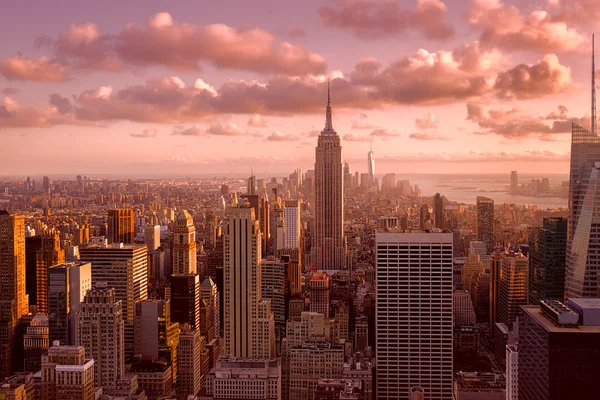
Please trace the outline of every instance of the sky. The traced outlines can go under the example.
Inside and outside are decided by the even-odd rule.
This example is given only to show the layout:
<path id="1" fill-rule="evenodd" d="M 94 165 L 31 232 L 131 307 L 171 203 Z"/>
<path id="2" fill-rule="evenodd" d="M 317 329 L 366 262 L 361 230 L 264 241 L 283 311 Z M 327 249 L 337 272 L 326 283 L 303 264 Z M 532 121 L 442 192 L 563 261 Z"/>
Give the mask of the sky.
<path id="1" fill-rule="evenodd" d="M 600 8 L 595 0 L 508 1 L 504 0 L 324 0 L 282 1 L 278 0 L 164 1 L 157 0 L 103 1 L 58 0 L 50 2 L 13 2 L 3 8 L 0 49 L 0 175 L 73 174 L 221 174 L 251 171 L 266 176 L 313 168 L 317 136 L 324 126 L 328 79 L 330 83 L 334 127 L 342 139 L 343 157 L 353 171 L 366 172 L 369 147 L 375 152 L 376 173 L 508 173 L 512 170 L 544 174 L 568 172 L 571 123 L 591 126 L 591 35 L 600 22 Z"/>

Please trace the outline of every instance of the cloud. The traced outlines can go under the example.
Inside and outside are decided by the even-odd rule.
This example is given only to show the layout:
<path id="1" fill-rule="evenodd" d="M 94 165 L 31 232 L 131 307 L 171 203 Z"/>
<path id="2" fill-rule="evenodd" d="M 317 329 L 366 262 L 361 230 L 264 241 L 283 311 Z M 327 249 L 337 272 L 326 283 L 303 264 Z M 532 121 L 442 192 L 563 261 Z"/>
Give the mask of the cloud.
<path id="1" fill-rule="evenodd" d="M 338 6 L 325 6 L 320 8 L 318 12 L 323 23 L 327 26 L 332 26 L 352 33 L 356 36 L 363 39 L 376 39 L 403 35 L 410 30 L 419 31 L 425 38 L 438 40 L 452 38 L 455 32 L 453 27 L 446 20 L 447 8 L 441 0 L 417 0 L 416 11 L 400 10 L 399 2 L 387 0 L 382 1 L 366 0 L 345 0 Z"/>
<path id="2" fill-rule="evenodd" d="M 39 47 L 51 49 L 56 56 L 76 68 L 109 71 L 119 71 L 127 66 L 136 67 L 161 66 L 183 71 L 199 71 L 201 62 L 207 62 L 218 68 L 235 69 L 263 73 L 298 75 L 323 73 L 326 69 L 325 59 L 321 56 L 311 52 L 300 46 L 278 40 L 270 33 L 260 29 L 236 29 L 223 24 L 215 24 L 202 26 L 175 22 L 169 13 L 161 12 L 150 17 L 144 25 L 128 24 L 117 34 L 101 33 L 96 25 L 91 23 L 71 25 L 55 39 L 45 35 L 38 38 L 37 43 Z"/>
<path id="3" fill-rule="evenodd" d="M 436 115 L 432 113 L 428 113 L 422 118 L 417 118 L 415 119 L 415 123 L 418 128 L 423 130 L 430 129 L 436 129 L 438 126 L 439 122 Z"/>
<path id="4" fill-rule="evenodd" d="M 10 87 L 5 87 L 0 93 L 7 95 L 14 95 L 20 93 L 20 90 L 16 88 Z"/>
<path id="5" fill-rule="evenodd" d="M 174 128 L 172 133 L 173 135 L 190 136 L 207 136 L 207 131 L 203 128 L 198 125 L 194 125 L 192 126 L 187 128 L 179 126 L 178 126 Z"/>
<path id="6" fill-rule="evenodd" d="M 410 133 L 409 138 L 418 140 L 427 141 L 444 141 L 453 140 L 453 139 L 447 136 L 441 135 L 439 133 L 431 132 L 418 132 L 414 133 Z"/>
<path id="7" fill-rule="evenodd" d="M 69 99 L 63 97 L 58 94 L 53 94 L 49 96 L 49 101 L 50 105 L 54 106 L 60 114 L 67 114 L 72 112 L 73 111 L 73 107 L 71 104 Z"/>
<path id="8" fill-rule="evenodd" d="M 305 37 L 306 35 L 306 30 L 303 28 L 299 26 L 293 26 L 288 29 L 287 34 L 289 36 L 295 38 Z"/>
<path id="9" fill-rule="evenodd" d="M 368 129 L 366 130 L 376 129 L 377 127 L 378 126 L 362 121 L 354 121 L 352 125 L 352 129 Z"/>
<path id="10" fill-rule="evenodd" d="M 66 66 L 57 61 L 44 56 L 35 58 L 30 58 L 18 53 L 15 57 L 4 57 L 0 62 L 0 72 L 7 80 L 26 80 L 42 82 L 52 82 L 65 81 L 69 79 L 69 75 Z"/>
<path id="11" fill-rule="evenodd" d="M 130 136 L 137 138 L 152 138 L 157 137 L 157 129 L 153 129 L 149 128 L 150 129 L 144 129 L 142 132 L 138 133 L 130 133 Z"/>
<path id="12" fill-rule="evenodd" d="M 372 131 L 370 134 L 371 137 L 387 138 L 392 137 L 398 137 L 401 135 L 399 134 L 391 131 L 387 129 L 380 128 Z"/>
<path id="13" fill-rule="evenodd" d="M 568 92 L 572 87 L 571 71 L 569 67 L 561 64 L 555 54 L 547 54 L 544 58 L 533 65 L 520 64 L 506 71 L 499 74 L 495 84 L 495 89 L 499 98 L 510 98 L 525 99 L 536 98 L 557 93 Z"/>
<path id="14" fill-rule="evenodd" d="M 5 97 L 0 103 L 0 127 L 9 128 L 43 128 L 58 125 L 93 125 L 93 122 L 80 120 L 72 113 L 62 113 L 57 106 L 52 104 L 50 99 L 48 106 L 37 108 L 26 105 L 22 105 L 9 97 Z"/>
<path id="15" fill-rule="evenodd" d="M 553 20 L 560 21 L 575 25 L 596 27 L 600 25 L 600 9 L 596 0 L 548 0 L 549 7 L 552 12 Z"/>
<path id="16" fill-rule="evenodd" d="M 291 135 L 287 135 L 281 132 L 277 131 L 275 131 L 270 135 L 266 137 L 266 141 L 283 142 L 296 141 L 300 140 L 300 136 Z"/>
<path id="17" fill-rule="evenodd" d="M 368 142 L 372 141 L 372 138 L 368 136 L 364 136 L 353 134 L 347 134 L 342 137 L 343 141 L 354 142 Z"/>
<path id="18" fill-rule="evenodd" d="M 537 118 L 526 114 L 516 108 L 508 109 L 496 109 L 486 108 L 478 104 L 467 103 L 467 119 L 477 124 L 482 130 L 476 133 L 480 135 L 494 134 L 499 135 L 507 139 L 514 139 L 518 140 L 531 137 L 536 137 L 544 141 L 555 141 L 550 137 L 555 134 L 566 134 L 571 133 L 571 126 L 573 122 L 584 126 L 589 126 L 589 117 L 578 118 L 568 116 L 567 109 L 563 106 L 559 106 L 558 113 L 554 112 L 545 117 Z M 553 121 L 550 125 L 547 121 Z"/>
<path id="19" fill-rule="evenodd" d="M 261 115 L 257 114 L 252 114 L 248 120 L 247 125 L 251 127 L 266 127 L 268 126 L 267 122 Z"/>
<path id="20" fill-rule="evenodd" d="M 407 164 L 424 163 L 489 163 L 508 162 L 512 163 L 517 162 L 556 162 L 565 163 L 569 161 L 570 157 L 570 153 L 561 153 L 550 151 L 528 150 L 520 153 L 502 152 L 478 152 L 474 151 L 459 153 L 441 153 L 429 154 L 425 153 L 390 156 L 378 156 L 377 163 L 403 163 Z"/>
<path id="21" fill-rule="evenodd" d="M 582 51 L 587 43 L 586 37 L 574 28 L 568 26 L 563 20 L 557 19 L 547 12 L 539 9 L 533 11 L 528 14 L 523 13 L 515 6 L 505 3 L 501 0 L 472 0 L 471 7 L 467 14 L 467 19 L 470 24 L 482 29 L 480 41 L 507 49 L 546 52 L 575 52 Z"/>

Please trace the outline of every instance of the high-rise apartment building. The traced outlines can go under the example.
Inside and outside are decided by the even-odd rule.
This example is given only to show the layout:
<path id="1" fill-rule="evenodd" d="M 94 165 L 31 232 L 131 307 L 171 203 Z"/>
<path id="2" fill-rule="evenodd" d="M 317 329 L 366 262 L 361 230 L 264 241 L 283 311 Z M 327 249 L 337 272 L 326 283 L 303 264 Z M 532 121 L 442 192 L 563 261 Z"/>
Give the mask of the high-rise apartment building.
<path id="1" fill-rule="evenodd" d="M 490 337 L 494 338 L 494 331 L 496 327 L 496 323 L 500 322 L 499 312 L 500 296 L 500 285 L 503 261 L 501 255 L 497 253 L 495 253 L 490 260 L 489 277 L 489 323 Z"/>
<path id="2" fill-rule="evenodd" d="M 209 309 L 212 322 L 210 322 L 214 330 L 214 337 L 221 337 L 220 326 L 221 326 L 220 315 L 220 295 L 216 283 L 210 277 L 206 277 L 202 282 L 200 288 L 200 298 L 206 302 Z M 207 337 L 207 344 L 213 339 Z"/>
<path id="3" fill-rule="evenodd" d="M 454 313 L 454 326 L 466 326 L 474 325 L 476 321 L 476 317 L 470 293 L 465 290 L 455 290 L 453 298 L 454 306 L 453 315 Z"/>
<path id="4" fill-rule="evenodd" d="M 300 211 L 300 200 L 285 200 L 283 209 L 284 219 L 284 227 L 285 231 L 284 240 L 284 247 L 289 249 L 300 248 L 300 234 L 301 230 Z"/>
<path id="5" fill-rule="evenodd" d="M 224 353 L 236 357 L 249 357 L 270 358 L 274 353 L 274 349 L 270 349 L 271 339 L 265 343 L 264 339 L 274 337 L 274 327 L 273 317 L 269 307 L 264 303 L 269 301 L 262 300 L 261 236 L 258 221 L 255 217 L 253 208 L 234 208 L 229 209 L 224 235 L 224 334 L 225 346 Z"/>
<path id="6" fill-rule="evenodd" d="M 596 297 L 600 295 L 598 280 L 598 272 L 600 268 L 600 247 L 595 245 L 600 239 L 600 232 L 595 221 L 600 217 L 600 187 L 597 183 L 600 176 L 600 138 L 597 134 L 573 123 L 572 130 L 570 173 L 569 200 L 568 206 L 569 216 L 565 280 L 565 298 L 584 297 Z"/>
<path id="7" fill-rule="evenodd" d="M 506 400 L 518 400 L 518 348 L 516 344 L 508 344 L 506 347 Z"/>
<path id="8" fill-rule="evenodd" d="M 410 399 L 410 388 L 417 384 L 425 389 L 428 399 L 452 399 L 453 381 L 453 261 L 452 252 L 453 238 L 451 233 L 433 232 L 420 232 L 406 233 L 384 232 L 376 234 L 376 347 L 377 370 L 376 381 L 378 399 Z"/>
<path id="9" fill-rule="evenodd" d="M 134 354 L 141 357 L 142 362 L 146 361 L 165 360 L 171 369 L 173 384 L 177 383 L 178 366 L 177 353 L 179 342 L 179 324 L 171 321 L 171 305 L 169 300 L 145 300 L 135 304 L 134 335 Z"/>
<path id="10" fill-rule="evenodd" d="M 80 250 L 80 258 L 82 262 L 89 262 L 92 266 L 92 285 L 102 282 L 106 282 L 108 287 L 114 288 L 116 299 L 121 302 L 122 309 L 122 316 L 125 322 L 125 350 L 128 356 L 133 355 L 133 330 L 134 306 L 136 302 L 146 300 L 148 296 L 148 258 L 146 245 L 123 245 L 118 242 L 108 247 L 98 246 L 91 246 Z"/>
<path id="11" fill-rule="evenodd" d="M 310 311 L 321 313 L 327 318 L 329 317 L 330 297 L 330 279 L 328 275 L 324 273 L 312 273 L 309 283 L 310 299 Z"/>
<path id="12" fill-rule="evenodd" d="M 0 380 L 12 375 L 13 369 L 13 354 L 15 354 L 15 336 L 19 318 L 28 312 L 28 297 L 26 293 L 25 246 L 25 234 L 24 217 L 10 214 L 6 211 L 0 209 Z"/>
<path id="13" fill-rule="evenodd" d="M 328 94 L 325 127 L 319 136 L 316 149 L 315 170 L 315 231 L 312 248 L 311 261 L 317 269 L 330 270 L 338 270 L 345 268 L 346 249 L 344 237 L 344 210 L 342 164 L 342 150 L 340 138 L 333 128 L 330 98 Z"/>
<path id="14" fill-rule="evenodd" d="M 171 317 L 172 321 L 181 324 L 189 324 L 192 329 L 199 329 L 200 319 L 200 302 L 201 294 L 200 287 L 201 287 L 199 275 L 181 274 L 173 274 L 170 278 L 170 289 Z"/>
<path id="15" fill-rule="evenodd" d="M 276 337 L 280 339 L 285 336 L 286 310 L 286 295 L 288 291 L 286 287 L 286 280 L 287 270 L 290 263 L 285 261 L 278 257 L 270 256 L 262 260 L 262 278 L 261 282 L 262 288 L 262 298 L 270 300 L 274 318 Z"/>
<path id="16" fill-rule="evenodd" d="M 86 351 L 84 347 L 80 346 L 64 346 L 56 342 L 42 358 L 41 362 L 42 370 L 42 399 L 65 400 L 95 400 L 94 382 L 95 374 L 95 360 L 86 355 Z"/>
<path id="17" fill-rule="evenodd" d="M 505 324 L 508 328 L 512 330 L 513 325 L 521 313 L 520 306 L 527 304 L 528 258 L 520 254 L 505 253 L 501 255 L 501 267 L 500 278 L 498 286 L 499 291 L 498 296 L 498 322 Z"/>
<path id="18" fill-rule="evenodd" d="M 95 388 L 116 389 L 117 382 L 124 377 L 124 320 L 122 316 L 123 309 L 121 301 L 117 299 L 115 290 L 104 283 L 96 283 L 93 288 L 86 295 L 79 314 L 78 333 L 78 344 L 84 347 L 88 356 L 94 359 L 94 370 Z"/>
<path id="19" fill-rule="evenodd" d="M 548 299 L 564 299 L 566 254 L 567 228 L 567 222 L 566 218 L 558 217 L 551 217 L 549 218 L 544 218 L 542 227 L 532 229 L 529 236 L 529 251 L 528 256 L 529 260 L 528 281 L 528 304 L 537 305 L 541 300 Z"/>
<path id="20" fill-rule="evenodd" d="M 135 222 L 134 224 L 135 217 L 133 209 L 128 208 L 126 209 L 112 209 L 108 210 L 108 240 L 109 244 L 116 243 L 133 244 L 135 237 Z"/>
<path id="21" fill-rule="evenodd" d="M 36 314 L 32 319 L 27 329 L 23 339 L 24 349 L 24 372 L 38 372 L 41 368 L 42 355 L 48 351 L 50 342 L 49 339 L 49 334 L 48 317 L 42 314 Z"/>
<path id="22" fill-rule="evenodd" d="M 172 258 L 173 256 L 172 269 L 173 273 L 182 274 L 197 274 L 196 243 L 196 230 L 194 225 L 192 216 L 187 211 L 183 210 L 175 219 L 173 229 L 173 249 Z"/>
<path id="23" fill-rule="evenodd" d="M 511 195 L 515 195 L 518 194 L 518 178 L 517 171 L 511 171 L 510 184 L 510 193 Z"/>
<path id="24" fill-rule="evenodd" d="M 566 304 L 555 300 L 541 301 L 539 306 L 531 305 L 523 306 L 523 317 L 519 322 L 518 365 L 518 400 L 559 399 L 592 399 L 597 397 L 600 392 L 600 381 L 598 377 L 600 364 L 600 300 L 584 298 L 582 299 L 572 299 Z"/>
<path id="25" fill-rule="evenodd" d="M 485 243 L 486 245 L 487 254 L 491 254 L 493 252 L 495 244 L 494 235 L 494 201 L 488 197 L 478 196 L 477 199 L 477 233 L 476 231 L 477 240 Z"/>
<path id="26" fill-rule="evenodd" d="M 36 258 L 36 302 L 30 304 L 36 304 L 38 313 L 49 314 L 48 305 L 48 270 L 51 266 L 64 263 L 65 259 L 65 252 L 60 245 L 60 237 L 56 231 L 47 235 L 42 235 L 41 240 L 41 248 L 37 251 Z"/>
<path id="27" fill-rule="evenodd" d="M 144 241 L 147 246 L 149 251 L 154 251 L 160 247 L 160 225 L 154 225 L 152 226 L 146 226 L 144 229 Z"/>
<path id="28" fill-rule="evenodd" d="M 178 386 L 177 390 L 179 399 L 183 400 L 187 400 L 189 395 L 196 395 L 200 392 L 202 385 L 202 354 L 205 344 L 205 338 L 201 336 L 199 331 L 191 329 L 189 325 L 180 325 L 181 329 L 179 336 L 178 363 Z"/>
<path id="29" fill-rule="evenodd" d="M 443 197 L 439 193 L 435 193 L 433 200 L 433 227 L 444 230 L 445 226 L 444 203 Z"/>
<path id="30" fill-rule="evenodd" d="M 62 344 L 76 345 L 77 341 L 77 328 L 78 314 L 80 310 L 80 306 L 84 299 L 87 292 L 92 286 L 91 263 L 75 262 L 77 263 L 64 263 L 50 267 L 48 271 L 48 310 L 50 330 L 50 342 L 58 341 Z"/>

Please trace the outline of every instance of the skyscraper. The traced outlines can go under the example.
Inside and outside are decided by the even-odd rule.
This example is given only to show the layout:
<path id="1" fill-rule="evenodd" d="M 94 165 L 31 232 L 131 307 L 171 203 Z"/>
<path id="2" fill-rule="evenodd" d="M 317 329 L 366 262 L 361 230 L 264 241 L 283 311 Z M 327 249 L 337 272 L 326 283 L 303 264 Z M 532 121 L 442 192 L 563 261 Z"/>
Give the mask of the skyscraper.
<path id="1" fill-rule="evenodd" d="M 185 274 L 173 274 L 170 278 L 170 283 L 171 317 L 173 321 L 182 324 L 189 324 L 192 329 L 199 329 L 200 319 L 200 280 L 198 275 Z"/>
<path id="2" fill-rule="evenodd" d="M 490 254 L 493 252 L 495 244 L 494 237 L 494 202 L 492 199 L 481 196 L 477 196 L 477 240 L 480 241 L 485 242 L 487 253 Z"/>
<path id="3" fill-rule="evenodd" d="M 109 288 L 114 288 L 115 298 L 119 300 L 122 307 L 122 316 L 125 323 L 125 350 L 128 356 L 133 355 L 133 330 L 134 306 L 136 302 L 146 300 L 148 296 L 147 249 L 146 245 L 123 245 L 119 243 L 114 243 L 110 247 L 92 246 L 80 250 L 80 261 L 92 263 L 92 284 L 95 285 L 101 282 L 106 282 Z"/>
<path id="4" fill-rule="evenodd" d="M 328 275 L 323 273 L 312 273 L 309 283 L 310 297 L 310 311 L 313 312 L 322 313 L 327 318 L 329 317 L 330 297 L 330 279 Z"/>
<path id="5" fill-rule="evenodd" d="M 224 353 L 236 357 L 271 357 L 274 353 L 270 342 L 266 342 L 261 338 L 274 337 L 274 325 L 265 324 L 264 318 L 273 320 L 273 315 L 264 316 L 267 307 L 262 307 L 261 286 L 262 279 L 261 260 L 261 238 L 259 224 L 252 208 L 238 208 L 234 207 L 229 210 L 224 230 L 224 332 L 225 346 Z M 273 329 L 271 332 L 262 332 L 269 329 Z M 268 309 L 270 313 L 270 302 Z"/>
<path id="6" fill-rule="evenodd" d="M 453 281 L 453 261 L 452 252 L 453 238 L 451 233 L 431 232 L 399 233 L 385 232 L 376 234 L 376 296 L 377 306 L 376 320 L 377 398 L 381 400 L 392 399 L 410 399 L 410 388 L 417 384 L 425 389 L 428 399 L 452 399 L 453 379 Z"/>
<path id="7" fill-rule="evenodd" d="M 544 301 L 538 306 L 531 305 L 523 306 L 523 316 L 519 323 L 518 364 L 518 400 L 555 399 L 592 399 L 597 397 L 600 390 L 600 380 L 597 375 L 600 368 L 600 322 L 597 316 L 600 311 L 600 302 L 596 299 L 572 299 L 566 305 L 556 300 Z"/>
<path id="8" fill-rule="evenodd" d="M 182 274 L 197 274 L 196 243 L 196 230 L 194 225 L 192 216 L 184 210 L 179 213 L 175 220 L 173 228 L 173 258 L 172 269 L 173 273 Z"/>
<path id="9" fill-rule="evenodd" d="M 205 301 L 210 309 L 209 313 L 212 317 L 212 321 L 207 324 L 212 326 L 214 330 L 214 336 L 217 337 L 221 336 L 220 306 L 220 295 L 218 291 L 217 285 L 210 277 L 206 277 L 202 282 L 200 288 L 200 298 Z M 207 344 L 213 339 L 207 337 Z"/>
<path id="10" fill-rule="evenodd" d="M 65 251 L 60 246 L 60 238 L 57 232 L 54 232 L 47 235 L 42 235 L 41 240 L 41 249 L 37 251 L 36 258 L 36 303 L 38 313 L 48 314 L 48 270 L 51 266 L 64 263 L 65 259 Z"/>
<path id="11" fill-rule="evenodd" d="M 109 244 L 116 243 L 133 244 L 135 237 L 134 211 L 129 208 L 125 209 L 112 209 L 108 210 L 108 240 Z"/>
<path id="12" fill-rule="evenodd" d="M 25 237 L 24 216 L 11 215 L 6 211 L 0 209 L 0 343 L 0 380 L 13 374 L 13 355 L 15 351 L 15 336 L 19 318 L 28 312 L 28 297 L 26 293 L 25 280 L 26 276 L 25 265 Z"/>
<path id="13" fill-rule="evenodd" d="M 296 199 L 297 200 L 285 200 L 283 212 L 284 218 L 284 228 L 285 232 L 284 239 L 284 248 L 290 249 L 299 248 L 300 246 L 300 206 L 300 201 Z"/>
<path id="14" fill-rule="evenodd" d="M 115 389 L 118 381 L 124 377 L 124 322 L 123 322 L 121 301 L 117 299 L 115 289 L 107 287 L 106 283 L 102 282 L 96 284 L 87 294 L 81 307 L 78 331 L 78 344 L 84 347 L 89 357 L 94 359 L 95 388 Z"/>
<path id="15" fill-rule="evenodd" d="M 91 263 L 65 263 L 49 267 L 48 274 L 48 309 L 50 332 L 50 341 L 51 343 L 57 340 L 62 344 L 76 345 L 77 341 L 77 328 L 78 314 L 80 310 L 80 306 L 83 301 L 88 290 L 91 289 Z"/>
<path id="16" fill-rule="evenodd" d="M 564 298 L 566 251 L 567 227 L 567 219 L 560 217 L 543 218 L 543 226 L 532 230 L 529 236 L 529 256 L 528 304 L 538 305 L 542 299 L 555 299 L 559 300 Z"/>
<path id="17" fill-rule="evenodd" d="M 444 200 L 442 196 L 438 193 L 436 193 L 433 200 L 433 215 L 434 219 L 433 223 L 434 227 L 442 230 L 445 228 L 444 209 Z"/>
<path id="18" fill-rule="evenodd" d="M 516 195 L 518 192 L 518 180 L 517 171 L 511 171 L 510 184 L 510 194 L 512 195 Z"/>
<path id="19" fill-rule="evenodd" d="M 374 153 L 371 146 L 369 153 L 368 154 L 368 174 L 371 187 L 374 184 L 375 180 L 375 158 Z"/>
<path id="20" fill-rule="evenodd" d="M 202 383 L 202 354 L 205 344 L 205 338 L 201 336 L 199 330 L 191 330 L 189 326 L 184 324 L 181 328 L 179 339 L 178 362 L 178 397 L 183 400 L 187 399 L 189 395 L 195 395 L 200 392 Z"/>
<path id="21" fill-rule="evenodd" d="M 567 242 L 567 259 L 565 277 L 565 297 L 598 297 L 599 293 L 598 278 L 598 272 L 600 268 L 600 248 L 589 244 L 600 242 L 600 225 L 596 221 L 600 216 L 600 187 L 598 183 L 600 176 L 600 137 L 586 129 L 573 123 L 572 133 L 569 199 L 569 222 Z"/>
<path id="22" fill-rule="evenodd" d="M 520 305 L 527 305 L 528 258 L 520 254 L 501 254 L 501 267 L 500 278 L 498 286 L 499 290 L 498 297 L 498 322 L 505 324 L 511 330 L 521 312 Z"/>
<path id="23" fill-rule="evenodd" d="M 325 127 L 319 135 L 315 161 L 315 222 L 316 226 L 311 257 L 311 261 L 318 269 L 329 270 L 339 270 L 345 267 L 346 248 L 344 239 L 343 190 L 342 159 L 342 149 L 339 136 L 333 128 L 330 97 L 328 90 L 328 99 L 326 111 L 326 120 Z"/>

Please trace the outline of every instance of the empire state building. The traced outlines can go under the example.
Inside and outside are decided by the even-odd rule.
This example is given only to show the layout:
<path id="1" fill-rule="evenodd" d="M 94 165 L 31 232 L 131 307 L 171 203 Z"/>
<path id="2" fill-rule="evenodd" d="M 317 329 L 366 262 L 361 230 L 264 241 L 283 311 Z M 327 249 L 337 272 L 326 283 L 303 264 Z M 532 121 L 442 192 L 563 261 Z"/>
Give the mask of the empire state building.
<path id="1" fill-rule="evenodd" d="M 328 99 L 326 111 L 326 121 L 325 126 L 318 138 L 318 144 L 316 148 L 315 171 L 315 214 L 316 230 L 313 242 L 311 257 L 313 268 L 321 270 L 339 270 L 345 268 L 346 258 L 346 249 L 344 237 L 343 192 L 343 184 L 342 149 L 339 136 L 333 128 L 329 86 L 328 88 Z"/>

